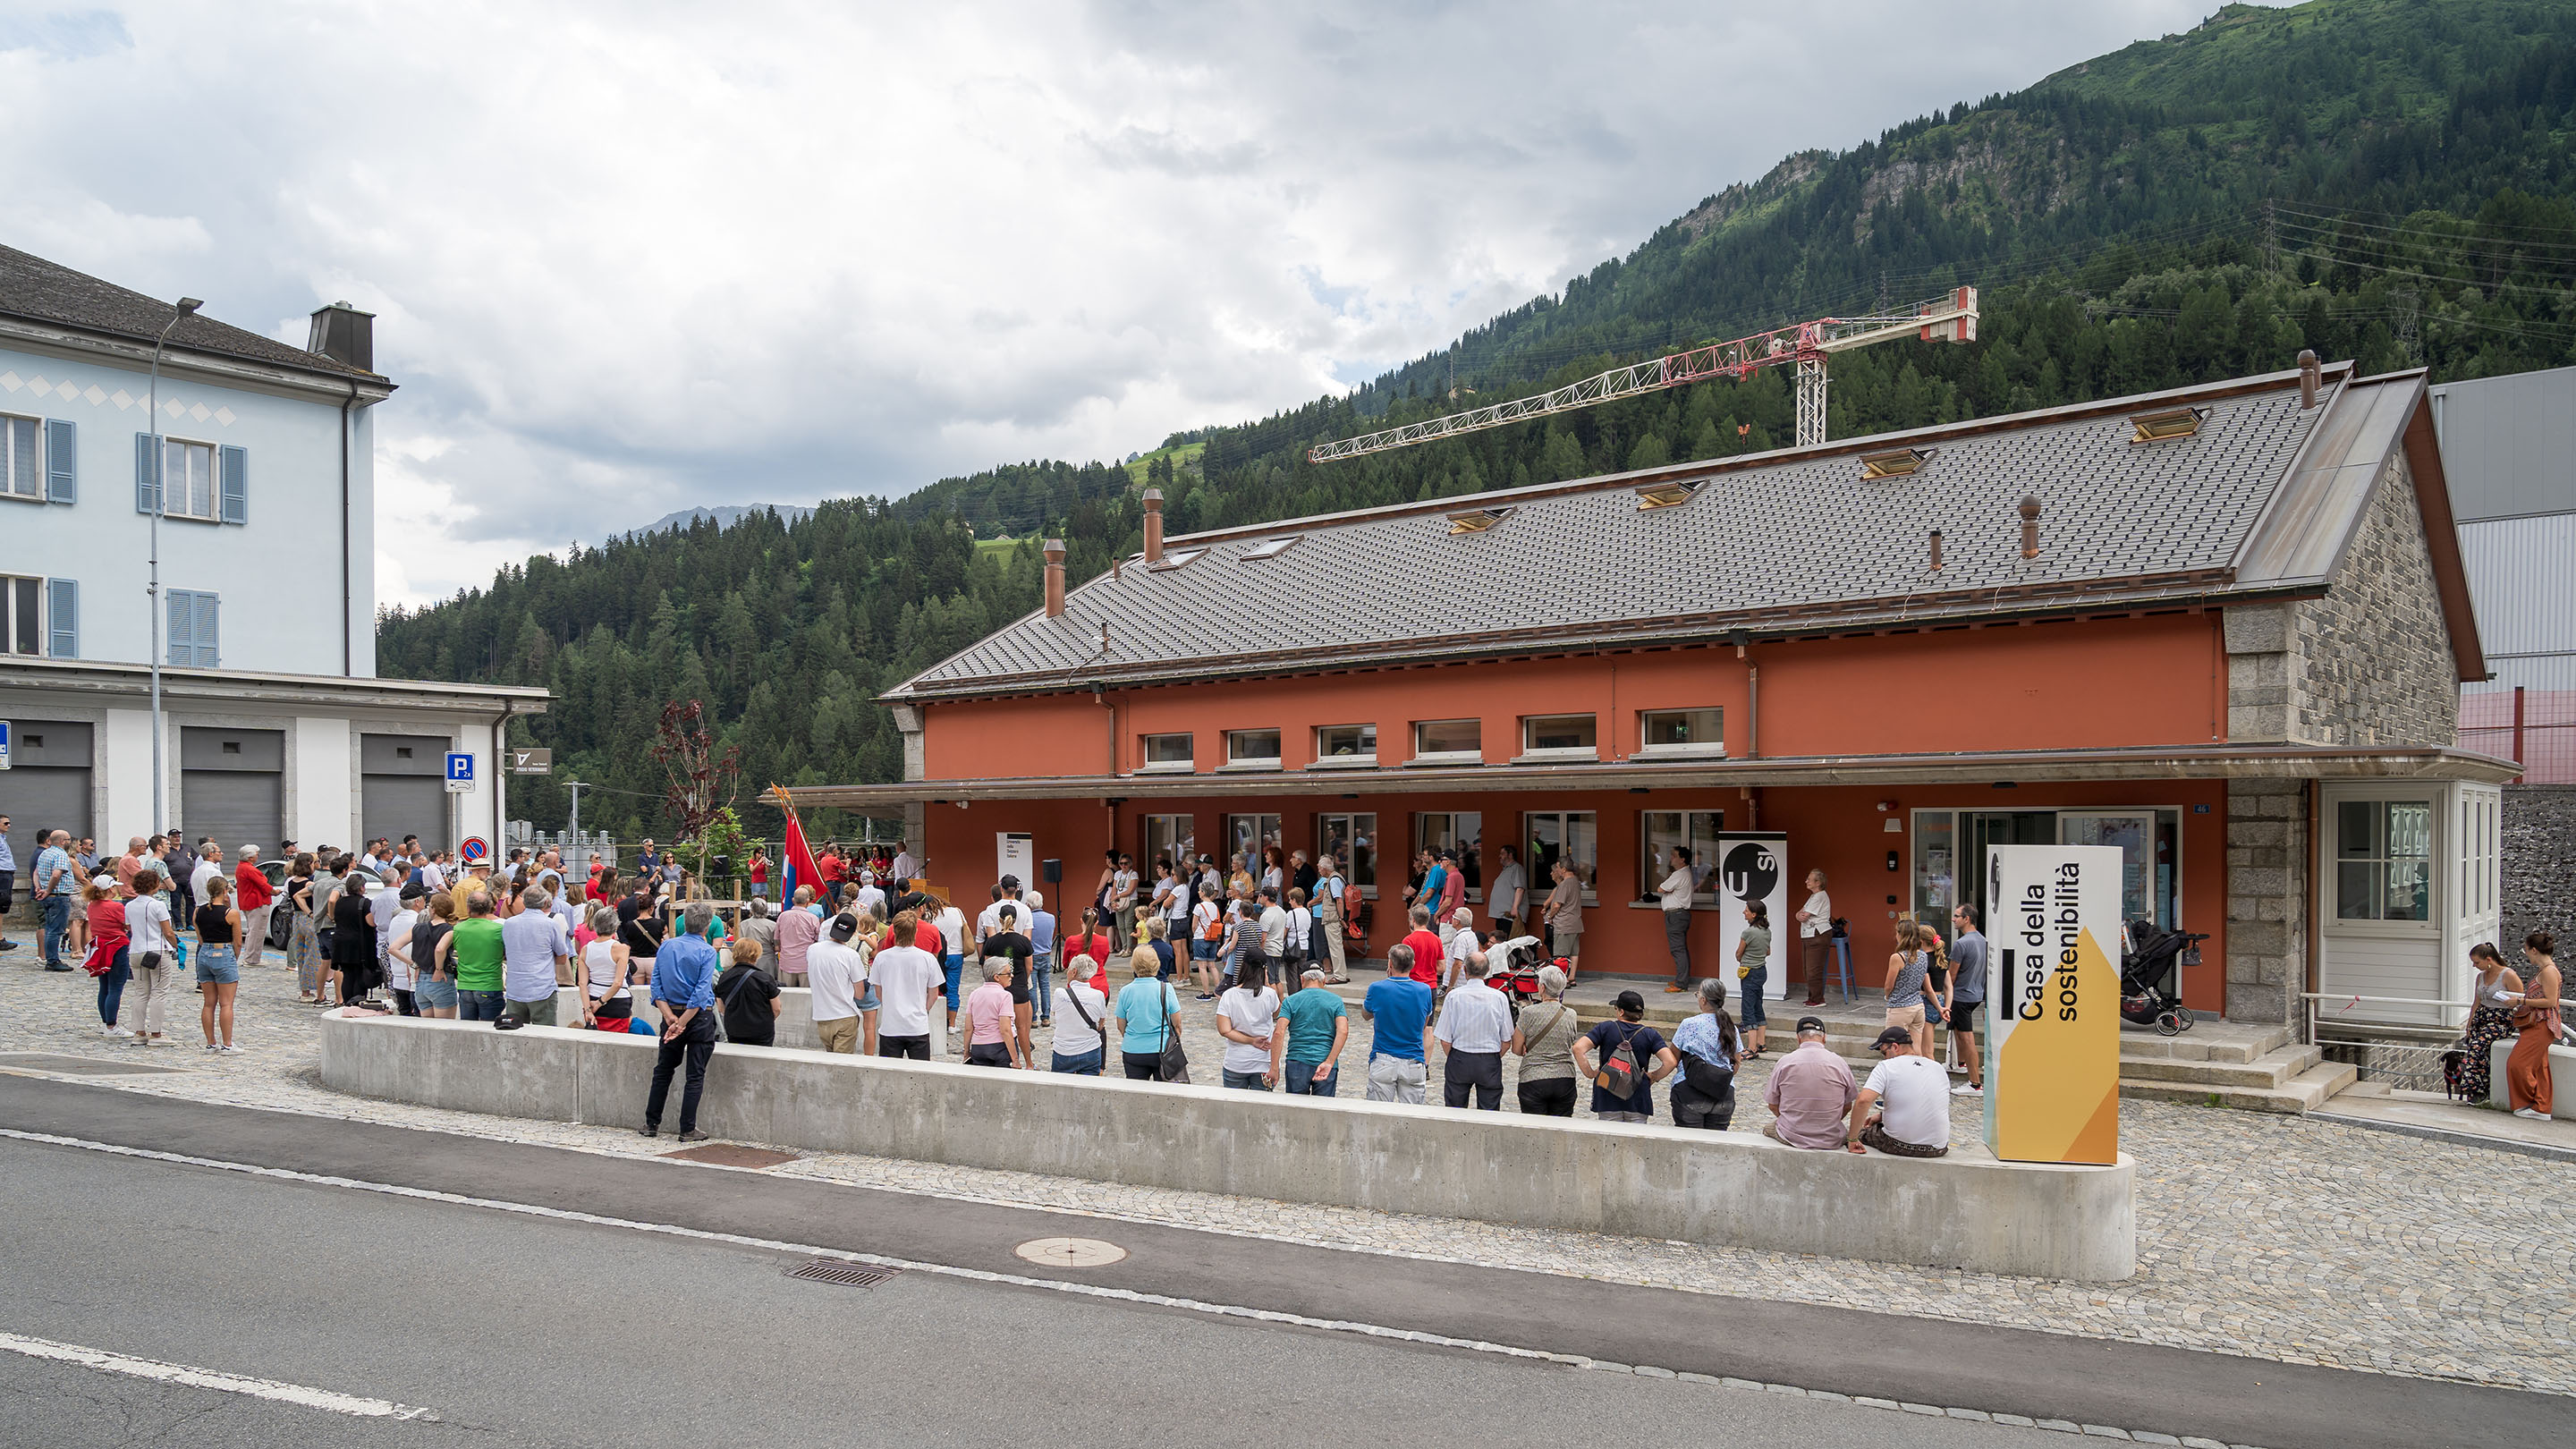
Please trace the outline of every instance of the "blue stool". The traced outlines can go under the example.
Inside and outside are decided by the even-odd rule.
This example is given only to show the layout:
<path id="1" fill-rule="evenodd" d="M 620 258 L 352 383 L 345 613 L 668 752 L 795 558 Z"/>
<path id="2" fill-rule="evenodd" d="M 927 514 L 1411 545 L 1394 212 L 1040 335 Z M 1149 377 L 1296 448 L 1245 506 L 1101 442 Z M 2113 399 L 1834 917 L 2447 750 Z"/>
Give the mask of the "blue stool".
<path id="1" fill-rule="evenodd" d="M 1848 937 L 1833 937 L 1836 975 L 1847 1007 L 1852 1006 L 1856 1000 L 1853 984 L 1849 943 Z"/>

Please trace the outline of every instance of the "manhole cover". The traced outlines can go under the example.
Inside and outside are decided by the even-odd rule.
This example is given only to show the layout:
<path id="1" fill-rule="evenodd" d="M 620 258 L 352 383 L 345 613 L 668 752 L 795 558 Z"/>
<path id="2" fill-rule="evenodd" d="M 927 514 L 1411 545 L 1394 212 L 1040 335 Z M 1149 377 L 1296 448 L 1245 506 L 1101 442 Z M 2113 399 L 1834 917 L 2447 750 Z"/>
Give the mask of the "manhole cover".
<path id="1" fill-rule="evenodd" d="M 0 1069 L 13 1069 L 69 1075 L 100 1076 L 162 1074 L 184 1071 L 184 1068 L 139 1062 L 40 1052 L 0 1052 Z"/>
<path id="2" fill-rule="evenodd" d="M 899 1270 L 862 1265 L 835 1259 L 811 1260 L 787 1272 L 788 1277 L 847 1286 L 870 1287 L 888 1280 Z"/>
<path id="3" fill-rule="evenodd" d="M 797 1160 L 795 1153 L 723 1143 L 711 1143 L 661 1154 L 665 1157 L 706 1164 L 745 1168 L 767 1168 Z"/>
<path id="4" fill-rule="evenodd" d="M 1023 1243 L 1015 1249 L 1016 1255 L 1028 1261 L 1063 1268 L 1097 1267 L 1121 1261 L 1128 1256 L 1126 1250 L 1103 1240 L 1069 1237 L 1047 1237 Z"/>

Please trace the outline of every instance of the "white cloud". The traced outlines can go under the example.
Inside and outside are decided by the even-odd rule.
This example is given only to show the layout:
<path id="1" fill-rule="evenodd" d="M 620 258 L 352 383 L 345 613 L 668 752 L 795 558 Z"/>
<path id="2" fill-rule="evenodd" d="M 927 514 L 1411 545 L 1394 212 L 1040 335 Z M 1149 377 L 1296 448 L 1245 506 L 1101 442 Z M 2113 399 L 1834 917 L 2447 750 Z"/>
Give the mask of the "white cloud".
<path id="1" fill-rule="evenodd" d="M 1122 456 L 1176 428 L 1262 415 L 1431 348 L 1636 242 L 1708 194 L 1806 146 L 1847 146 L 1933 107 L 2018 85 L 2134 38 L 2188 27 L 2209 0 L 1935 7 L 1889 0 L 1764 11 L 1652 4 L 898 7 L 630 4 L 219 7 L 157 2 L 0 29 L 0 109 L 21 190 L 0 239 L 153 293 L 205 295 L 211 313 L 300 342 L 307 309 L 343 297 L 378 313 L 378 361 L 404 388 L 378 415 L 383 602 L 441 597 L 516 556 L 614 532 L 687 505 L 891 492 L 1007 459 Z"/>

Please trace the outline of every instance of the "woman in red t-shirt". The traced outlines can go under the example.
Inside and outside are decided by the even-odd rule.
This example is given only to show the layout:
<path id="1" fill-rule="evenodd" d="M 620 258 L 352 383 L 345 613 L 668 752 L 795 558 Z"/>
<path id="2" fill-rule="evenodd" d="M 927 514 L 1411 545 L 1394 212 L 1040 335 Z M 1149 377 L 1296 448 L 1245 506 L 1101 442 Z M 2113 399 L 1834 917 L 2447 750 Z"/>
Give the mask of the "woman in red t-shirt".
<path id="1" fill-rule="evenodd" d="M 1101 926 L 1098 907 L 1086 907 L 1082 912 L 1079 930 L 1061 943 L 1059 958 L 1069 966 L 1076 956 L 1090 956 L 1097 970 L 1086 982 L 1110 996 L 1107 983 L 1107 966 L 1111 953 L 1111 940 Z"/>
<path id="2" fill-rule="evenodd" d="M 127 949 L 128 944 L 127 917 L 114 879 L 100 875 L 83 888 L 84 917 L 73 925 L 73 951 L 86 953 L 83 967 L 98 980 L 97 1005 L 105 1037 L 131 1036 L 118 1026 L 122 992 L 131 975 Z"/>

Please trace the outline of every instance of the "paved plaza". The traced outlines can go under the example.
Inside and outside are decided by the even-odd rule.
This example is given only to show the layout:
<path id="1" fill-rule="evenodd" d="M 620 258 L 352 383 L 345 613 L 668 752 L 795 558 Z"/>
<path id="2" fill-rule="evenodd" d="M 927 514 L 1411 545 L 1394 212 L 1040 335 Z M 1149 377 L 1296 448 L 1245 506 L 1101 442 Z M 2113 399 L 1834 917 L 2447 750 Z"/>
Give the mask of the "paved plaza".
<path id="1" fill-rule="evenodd" d="M 2561 1288 L 2576 1268 L 2576 1165 L 2301 1118 L 2132 1101 L 2122 1104 L 2122 1144 L 2136 1159 L 2139 1273 L 2124 1284 L 2090 1285 L 1535 1229 L 1322 1206 L 1287 1204 L 839 1154 L 806 1155 L 772 1173 L 972 1202 L 1038 1207 L 1358 1251 L 2209 1350 L 2295 1362 L 2576 1394 L 2576 1312 Z M 554 1122 L 496 1118 L 345 1097 L 319 1085 L 314 1008 L 294 1002 L 291 978 L 274 963 L 244 974 L 237 1057 L 133 1047 L 99 1037 L 90 977 L 39 972 L 23 952 L 0 966 L 0 1051 L 55 1053 L 173 1070 L 85 1080 L 130 1091 L 638 1157 L 670 1150 L 626 1132 Z M 1194 1074 L 1211 1080 L 1221 1048 L 1210 1007 L 1183 997 Z M 1734 1131 L 1760 1130 L 1763 1062 L 1745 1071 Z M 1356 1092 L 1368 1028 L 1354 1011 L 1346 1066 Z M 169 1024 L 184 1044 L 197 1040 L 193 995 Z M 1956 1100 L 1954 1132 L 1980 1132 L 1977 1102 Z"/>

